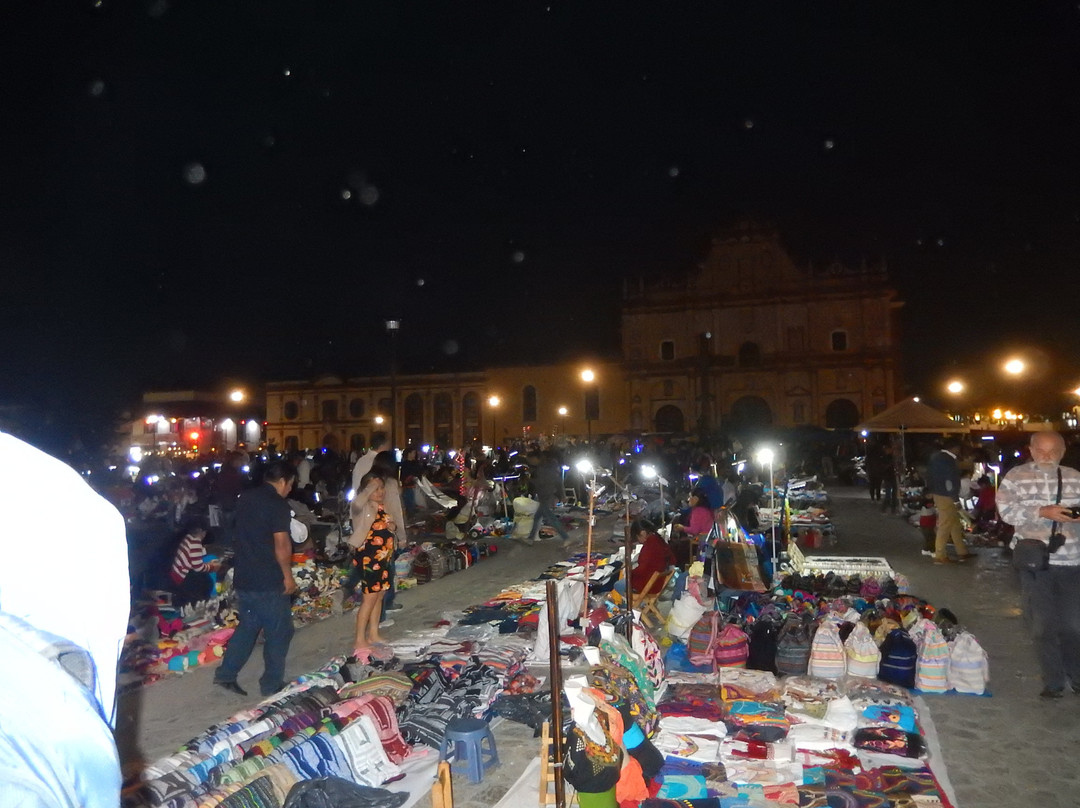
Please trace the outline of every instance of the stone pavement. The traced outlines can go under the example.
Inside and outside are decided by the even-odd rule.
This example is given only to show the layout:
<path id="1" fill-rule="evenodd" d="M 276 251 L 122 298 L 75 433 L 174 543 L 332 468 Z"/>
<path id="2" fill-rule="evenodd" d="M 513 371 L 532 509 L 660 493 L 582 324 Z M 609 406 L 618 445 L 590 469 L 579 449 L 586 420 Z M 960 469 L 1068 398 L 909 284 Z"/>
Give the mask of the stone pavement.
<path id="1" fill-rule="evenodd" d="M 863 489 L 830 489 L 838 545 L 814 554 L 883 556 L 911 581 L 912 593 L 953 611 L 989 653 L 992 697 L 926 696 L 959 808 L 1072 808 L 1080 803 L 1075 791 L 1080 775 L 1080 696 L 1050 702 L 1037 698 L 1041 687 L 1034 652 L 1023 625 L 1015 575 L 997 549 L 973 548 L 978 557 L 965 565 L 937 566 L 921 554 L 921 533 L 899 517 L 882 514 Z M 163 756 L 210 725 L 259 700 L 234 696 L 211 685 L 212 667 L 143 688 L 123 697 L 117 737 L 122 760 L 131 765 Z M 447 612 L 475 604 L 506 586 L 531 577 L 584 544 L 584 529 L 577 529 L 569 552 L 557 541 L 537 543 L 533 548 L 505 539 L 498 554 L 467 570 L 398 594 L 404 609 L 394 614 L 396 625 L 386 631 L 388 635 L 429 626 Z M 494 805 L 539 751 L 530 729 L 505 720 L 495 727 L 501 765 L 475 786 L 455 776 L 455 806 L 477 808 Z M 289 676 L 320 667 L 331 656 L 348 651 L 352 634 L 351 614 L 316 623 L 298 631 L 289 657 Z M 601 552 L 611 551 L 612 517 L 600 519 L 593 538 Z M 253 658 L 241 676 L 241 683 L 254 694 L 262 660 Z M 417 805 L 430 806 L 427 795 Z M 533 672 L 546 675 L 546 665 Z"/>

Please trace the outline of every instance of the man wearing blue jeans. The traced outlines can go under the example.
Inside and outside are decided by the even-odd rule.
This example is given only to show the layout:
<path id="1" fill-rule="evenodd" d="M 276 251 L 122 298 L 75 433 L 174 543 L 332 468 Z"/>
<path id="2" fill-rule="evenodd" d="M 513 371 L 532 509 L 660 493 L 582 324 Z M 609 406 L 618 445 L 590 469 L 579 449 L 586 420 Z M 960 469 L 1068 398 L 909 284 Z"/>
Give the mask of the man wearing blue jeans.
<path id="1" fill-rule="evenodd" d="M 296 470 L 290 463 L 279 461 L 269 466 L 259 487 L 245 492 L 238 499 L 236 509 L 234 586 L 238 601 L 239 623 L 227 646 L 222 663 L 215 674 L 214 684 L 239 695 L 248 695 L 237 682 L 237 677 L 253 652 L 260 630 L 264 635 L 264 672 L 259 682 L 263 697 L 276 693 L 285 686 L 285 662 L 293 634 L 291 598 L 298 588 L 291 569 L 290 508 L 285 500 L 296 479 Z"/>

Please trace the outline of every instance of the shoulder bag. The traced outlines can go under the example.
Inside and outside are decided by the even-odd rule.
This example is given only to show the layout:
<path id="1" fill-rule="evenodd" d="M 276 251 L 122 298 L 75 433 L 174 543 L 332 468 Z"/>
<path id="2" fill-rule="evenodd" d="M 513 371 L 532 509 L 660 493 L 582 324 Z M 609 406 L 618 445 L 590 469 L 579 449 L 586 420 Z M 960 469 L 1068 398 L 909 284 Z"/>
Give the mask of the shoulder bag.
<path id="1" fill-rule="evenodd" d="M 1018 539 L 1013 549 L 1012 565 L 1017 571 L 1026 572 L 1034 572 L 1047 570 L 1049 566 L 1049 547 L 1047 543 L 1039 539 Z M 1060 504 L 1062 492 L 1062 474 L 1059 466 L 1057 472 L 1057 489 L 1055 504 Z M 1055 520 L 1051 528 L 1051 541 L 1057 532 L 1058 524 Z"/>

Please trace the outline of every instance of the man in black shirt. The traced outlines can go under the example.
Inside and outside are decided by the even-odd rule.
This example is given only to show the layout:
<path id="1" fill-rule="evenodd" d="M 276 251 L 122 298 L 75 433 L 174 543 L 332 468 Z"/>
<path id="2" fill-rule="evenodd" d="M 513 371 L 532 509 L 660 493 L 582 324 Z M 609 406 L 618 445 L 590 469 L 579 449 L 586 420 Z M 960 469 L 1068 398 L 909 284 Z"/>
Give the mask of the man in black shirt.
<path id="1" fill-rule="evenodd" d="M 239 623 L 227 646 L 223 660 L 214 677 L 215 684 L 240 695 L 248 695 L 237 683 L 237 676 L 250 657 L 260 631 L 264 633 L 264 673 L 260 680 L 260 692 L 265 697 L 283 689 L 285 663 L 293 632 L 291 597 L 298 589 L 291 570 L 290 510 L 286 499 L 296 479 L 296 469 L 289 463 L 280 460 L 267 468 L 261 485 L 242 494 L 236 504 L 234 586 L 238 601 Z"/>

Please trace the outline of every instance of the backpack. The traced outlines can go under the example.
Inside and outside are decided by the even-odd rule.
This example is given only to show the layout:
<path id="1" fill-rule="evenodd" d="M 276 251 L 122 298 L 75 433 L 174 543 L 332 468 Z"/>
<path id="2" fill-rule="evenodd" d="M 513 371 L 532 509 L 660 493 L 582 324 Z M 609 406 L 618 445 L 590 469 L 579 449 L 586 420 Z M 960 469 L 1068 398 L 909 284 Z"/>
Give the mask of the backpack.
<path id="1" fill-rule="evenodd" d="M 949 670 L 950 650 L 939 628 L 932 622 L 924 618 L 920 623 L 921 629 L 921 638 L 917 644 L 918 652 L 916 675 L 916 688 L 924 692 L 943 693 L 949 689 L 948 678 Z"/>
<path id="2" fill-rule="evenodd" d="M 914 642 L 904 629 L 897 628 L 890 631 L 881 645 L 881 659 L 878 674 L 880 680 L 899 685 L 910 689 L 915 687 L 918 652 Z"/>
<path id="3" fill-rule="evenodd" d="M 776 672 L 781 675 L 805 675 L 808 669 L 811 647 L 809 628 L 804 618 L 797 614 L 789 614 L 780 628 L 776 642 L 775 665 Z"/>
<path id="4" fill-rule="evenodd" d="M 873 577 L 868 577 L 863 582 L 859 594 L 870 602 L 876 600 L 881 596 L 882 586 L 878 579 Z"/>
<path id="5" fill-rule="evenodd" d="M 776 656 L 778 639 L 781 629 L 781 624 L 777 618 L 760 616 L 750 627 L 748 655 L 746 666 L 751 669 L 776 673 Z"/>
<path id="6" fill-rule="evenodd" d="M 808 670 L 809 675 L 825 678 L 836 679 L 843 677 L 846 672 L 846 655 L 837 624 L 830 620 L 823 620 L 819 625 L 812 642 Z"/>
<path id="7" fill-rule="evenodd" d="M 877 677 L 881 654 L 871 635 L 867 626 L 861 622 L 856 624 L 844 643 L 844 647 L 847 659 L 847 675 L 871 678 Z"/>
<path id="8" fill-rule="evenodd" d="M 714 656 L 716 641 L 719 630 L 719 613 L 713 609 L 703 615 L 695 624 L 687 639 L 688 655 L 690 662 L 695 665 L 702 666 L 708 665 L 711 670 L 716 665 Z"/>
<path id="9" fill-rule="evenodd" d="M 986 688 L 989 678 L 988 660 L 987 655 L 974 636 L 969 632 L 963 631 L 950 645 L 949 665 L 947 679 L 949 687 L 959 692 L 980 695 L 986 692 Z"/>
<path id="10" fill-rule="evenodd" d="M 729 622 L 724 625 L 717 635 L 714 650 L 714 659 L 717 667 L 746 667 L 749 650 L 749 640 L 747 634 L 735 624 Z"/>

